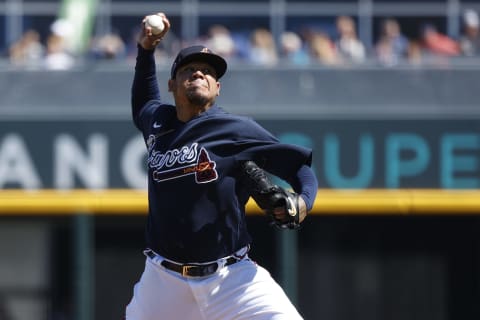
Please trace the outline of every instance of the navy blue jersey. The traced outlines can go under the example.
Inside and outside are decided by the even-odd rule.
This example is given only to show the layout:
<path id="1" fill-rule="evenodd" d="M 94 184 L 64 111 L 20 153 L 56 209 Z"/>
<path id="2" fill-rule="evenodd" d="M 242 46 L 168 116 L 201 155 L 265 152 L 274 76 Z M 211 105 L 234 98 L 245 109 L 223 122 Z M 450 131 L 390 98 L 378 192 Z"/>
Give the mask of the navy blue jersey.
<path id="1" fill-rule="evenodd" d="M 136 79 L 132 88 L 133 114 L 135 125 L 142 131 L 148 151 L 148 182 L 149 212 L 146 233 L 147 246 L 163 256 L 179 262 L 198 262 L 211 261 L 229 255 L 252 241 L 247 229 L 245 214 L 245 205 L 249 197 L 247 190 L 239 182 L 239 164 L 246 160 L 253 160 L 267 171 L 291 183 L 296 191 L 307 193 L 306 198 L 307 206 L 311 208 L 316 190 L 316 179 L 310 188 L 302 189 L 302 184 L 298 181 L 299 169 L 310 166 L 312 153 L 310 149 L 281 143 L 270 133 L 250 118 L 231 114 L 216 105 L 185 123 L 177 120 L 175 107 L 161 102 L 157 86 L 152 78 L 147 76 L 152 70 L 150 57 L 142 52 L 137 59 Z M 150 88 L 145 100 L 145 86 Z"/>

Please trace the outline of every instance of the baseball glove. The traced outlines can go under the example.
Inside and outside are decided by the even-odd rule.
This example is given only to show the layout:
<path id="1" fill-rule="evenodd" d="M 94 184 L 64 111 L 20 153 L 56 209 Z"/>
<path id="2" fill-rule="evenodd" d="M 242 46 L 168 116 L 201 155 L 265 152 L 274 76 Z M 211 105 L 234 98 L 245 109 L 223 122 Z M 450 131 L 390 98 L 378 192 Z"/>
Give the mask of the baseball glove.
<path id="1" fill-rule="evenodd" d="M 283 229 L 297 229 L 300 225 L 300 214 L 299 195 L 293 192 L 288 191 L 283 188 L 272 183 L 266 174 L 264 170 L 257 166 L 256 162 L 250 161 L 242 162 L 242 180 L 250 192 L 250 194 L 257 204 L 270 218 L 271 224 Z M 275 209 L 284 208 L 284 214 L 278 214 Z"/>

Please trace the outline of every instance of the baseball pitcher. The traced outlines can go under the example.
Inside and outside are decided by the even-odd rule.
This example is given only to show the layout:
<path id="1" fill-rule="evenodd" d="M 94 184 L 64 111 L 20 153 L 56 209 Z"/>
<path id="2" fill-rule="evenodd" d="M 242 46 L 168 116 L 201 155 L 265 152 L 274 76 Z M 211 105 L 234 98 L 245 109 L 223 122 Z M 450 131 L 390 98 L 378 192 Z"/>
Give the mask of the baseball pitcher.
<path id="1" fill-rule="evenodd" d="M 147 151 L 149 212 L 146 227 L 145 269 L 139 281 L 135 284 L 132 298 L 126 309 L 126 320 L 220 320 L 237 319 L 260 320 L 293 320 L 302 318 L 282 289 L 264 268 L 252 261 L 248 255 L 252 240 L 247 228 L 245 206 L 249 198 L 253 197 L 270 218 L 273 224 L 283 229 L 296 229 L 302 222 L 313 205 L 318 187 L 317 180 L 311 168 L 312 151 L 302 147 L 280 143 L 278 139 L 250 118 L 228 113 L 215 103 L 221 88 L 220 79 L 227 71 L 227 61 L 202 45 L 186 47 L 179 52 L 172 64 L 167 90 L 173 95 L 174 105 L 164 102 L 158 87 L 154 54 L 155 48 L 167 34 L 171 26 L 166 14 L 158 13 L 162 20 L 161 31 L 153 33 L 151 23 L 145 24 L 149 16 L 144 18 L 138 42 L 138 51 L 132 88 L 132 114 L 134 123 L 143 135 Z M 288 182 L 294 190 L 288 191 L 272 183 L 267 172 Z"/>

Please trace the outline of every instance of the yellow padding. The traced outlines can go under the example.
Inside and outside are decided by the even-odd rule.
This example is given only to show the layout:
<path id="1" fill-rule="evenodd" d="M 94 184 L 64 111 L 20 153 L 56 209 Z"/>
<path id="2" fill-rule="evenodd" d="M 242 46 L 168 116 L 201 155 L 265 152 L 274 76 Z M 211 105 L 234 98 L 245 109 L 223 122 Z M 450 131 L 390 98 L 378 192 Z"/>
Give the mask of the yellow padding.
<path id="1" fill-rule="evenodd" d="M 116 215 L 121 214 L 146 213 L 148 208 L 146 192 L 129 189 L 115 189 L 98 191 L 86 190 L 70 190 L 66 191 L 52 190 L 25 191 L 19 190 L 0 190 L 0 214 L 9 214 L 42 215 L 47 214 L 58 215 L 81 213 L 86 214 L 112 214 Z"/>
<path id="2" fill-rule="evenodd" d="M 398 189 L 394 190 L 382 189 L 371 189 L 367 190 L 321 190 L 319 191 L 312 211 L 319 214 L 417 214 L 480 214 L 480 191 L 474 190 L 454 190 L 432 189 Z"/>
<path id="3" fill-rule="evenodd" d="M 354 190 L 320 189 L 311 214 L 331 215 L 342 214 L 350 215 L 361 214 L 395 214 L 480 214 L 480 191 L 474 190 L 409 189 L 396 189 L 392 190 L 382 189 Z M 72 190 L 68 191 L 50 190 L 27 191 L 23 190 L 5 190 L 0 190 L 0 215 L 65 215 L 79 213 L 83 214 L 116 215 L 146 214 L 148 207 L 146 191 L 141 191 L 130 189 L 113 189 L 100 191 L 84 190 Z M 250 200 L 247 204 L 247 214 L 263 214 L 254 201 Z"/>

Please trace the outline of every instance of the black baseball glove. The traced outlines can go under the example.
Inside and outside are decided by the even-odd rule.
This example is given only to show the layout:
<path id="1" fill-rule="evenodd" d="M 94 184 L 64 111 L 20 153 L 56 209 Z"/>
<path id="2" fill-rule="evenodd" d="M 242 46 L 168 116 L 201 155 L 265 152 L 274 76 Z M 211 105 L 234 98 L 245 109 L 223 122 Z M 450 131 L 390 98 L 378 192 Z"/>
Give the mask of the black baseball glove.
<path id="1" fill-rule="evenodd" d="M 256 162 L 250 161 L 242 162 L 242 181 L 250 192 L 250 194 L 260 208 L 265 211 L 270 218 L 272 224 L 283 229 L 297 229 L 300 225 L 300 196 L 293 192 L 288 191 L 283 188 L 272 183 L 263 169 L 257 166 Z"/>

